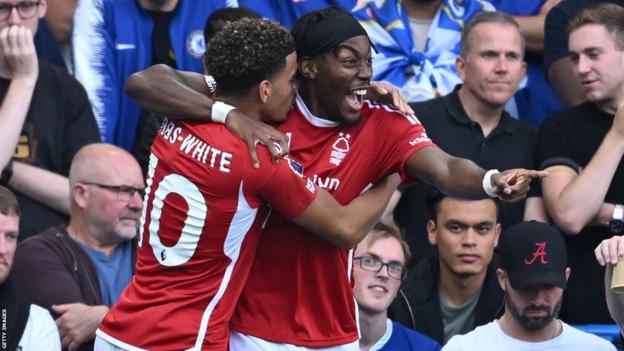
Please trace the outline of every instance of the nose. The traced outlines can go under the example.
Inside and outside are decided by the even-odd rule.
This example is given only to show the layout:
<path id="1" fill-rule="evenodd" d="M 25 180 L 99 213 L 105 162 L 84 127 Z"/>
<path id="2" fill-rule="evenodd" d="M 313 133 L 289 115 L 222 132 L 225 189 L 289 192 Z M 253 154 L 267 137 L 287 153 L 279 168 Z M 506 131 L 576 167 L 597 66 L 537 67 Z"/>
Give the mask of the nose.
<path id="1" fill-rule="evenodd" d="M 508 70 L 508 66 L 507 57 L 506 59 L 505 55 L 502 55 L 498 58 L 495 69 L 499 72 L 505 72 Z"/>
<path id="2" fill-rule="evenodd" d="M 8 244 L 7 240 L 6 235 L 5 233 L 0 233 L 0 255 L 2 255 L 2 256 L 7 254 L 9 245 Z"/>
<path id="3" fill-rule="evenodd" d="M 584 74 L 590 71 L 590 63 L 588 58 L 584 55 L 579 55 L 578 60 L 576 67 L 578 73 L 580 74 Z"/>
<path id="4" fill-rule="evenodd" d="M 22 18 L 19 14 L 17 8 L 18 7 L 12 7 L 10 11 L 9 15 L 7 19 L 9 25 L 21 25 L 22 23 Z"/>
<path id="5" fill-rule="evenodd" d="M 358 76 L 361 80 L 370 81 L 372 77 L 373 73 L 372 64 L 367 60 L 362 60 L 362 62 L 358 71 Z"/>
<path id="6" fill-rule="evenodd" d="M 466 232 L 464 236 L 464 239 L 462 243 L 463 246 L 467 246 L 471 247 L 476 245 L 476 236 L 478 235 L 474 229 L 473 228 L 469 228 Z"/>
<path id="7" fill-rule="evenodd" d="M 377 277 L 384 278 L 386 279 L 389 278 L 389 266 L 386 264 L 384 264 L 378 271 L 376 274 Z"/>
<path id="8" fill-rule="evenodd" d="M 141 210 L 143 205 L 143 200 L 141 196 L 138 191 L 135 191 L 132 196 L 132 198 L 128 202 L 128 206 L 129 208 Z"/>

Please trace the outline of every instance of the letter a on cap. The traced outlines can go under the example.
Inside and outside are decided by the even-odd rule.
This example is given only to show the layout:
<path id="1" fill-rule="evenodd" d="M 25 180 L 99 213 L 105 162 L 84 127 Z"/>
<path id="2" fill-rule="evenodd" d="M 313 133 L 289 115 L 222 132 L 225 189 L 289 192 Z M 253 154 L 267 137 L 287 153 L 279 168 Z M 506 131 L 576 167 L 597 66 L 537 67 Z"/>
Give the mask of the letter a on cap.
<path id="1" fill-rule="evenodd" d="M 541 264 L 547 264 L 546 257 L 547 254 L 546 249 L 546 241 L 542 242 L 535 242 L 536 248 L 535 252 L 533 252 L 532 257 L 529 259 L 525 259 L 524 262 L 527 266 L 532 264 L 539 258 Z"/>

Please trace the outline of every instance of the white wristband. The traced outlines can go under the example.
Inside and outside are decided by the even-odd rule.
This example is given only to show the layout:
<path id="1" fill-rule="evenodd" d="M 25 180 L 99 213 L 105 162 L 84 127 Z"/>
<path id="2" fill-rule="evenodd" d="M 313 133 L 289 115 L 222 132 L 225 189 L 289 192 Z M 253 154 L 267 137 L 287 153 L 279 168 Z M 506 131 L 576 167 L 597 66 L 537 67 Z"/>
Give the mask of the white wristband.
<path id="1" fill-rule="evenodd" d="M 499 171 L 495 169 L 492 169 L 487 171 L 484 176 L 482 184 L 483 184 L 483 189 L 488 196 L 492 198 L 496 198 L 500 196 L 496 192 L 497 188 L 492 185 L 491 180 L 491 176 L 494 174 L 499 173 Z"/>
<path id="2" fill-rule="evenodd" d="M 231 110 L 235 109 L 236 108 L 232 106 L 227 104 L 220 101 L 215 101 L 212 106 L 211 116 L 212 122 L 218 123 L 225 124 L 226 118 L 228 114 Z"/>

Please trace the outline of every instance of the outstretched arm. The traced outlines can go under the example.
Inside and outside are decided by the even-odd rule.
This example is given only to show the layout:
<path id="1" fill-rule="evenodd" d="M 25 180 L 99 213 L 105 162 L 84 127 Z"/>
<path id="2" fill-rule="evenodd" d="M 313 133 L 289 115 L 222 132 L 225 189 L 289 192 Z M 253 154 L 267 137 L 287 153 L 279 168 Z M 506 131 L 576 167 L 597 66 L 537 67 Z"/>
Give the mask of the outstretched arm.
<path id="1" fill-rule="evenodd" d="M 325 240 L 337 246 L 344 248 L 351 248 L 361 241 L 382 215 L 391 196 L 400 182 L 399 176 L 395 174 L 387 177 L 372 188 L 359 196 L 345 206 L 340 205 L 328 192 L 321 190 L 316 198 L 294 221 L 298 224 L 315 233 Z"/>
<path id="2" fill-rule="evenodd" d="M 476 199 L 487 197 L 483 184 L 484 177 L 486 172 L 470 160 L 454 157 L 436 147 L 426 147 L 412 154 L 406 162 L 406 171 L 411 177 L 418 178 L 432 185 L 453 196 Z M 511 202 L 517 201 L 525 197 L 529 189 L 531 179 L 544 177 L 548 173 L 522 169 L 512 169 L 491 175 L 490 180 L 493 192 L 503 200 Z"/>

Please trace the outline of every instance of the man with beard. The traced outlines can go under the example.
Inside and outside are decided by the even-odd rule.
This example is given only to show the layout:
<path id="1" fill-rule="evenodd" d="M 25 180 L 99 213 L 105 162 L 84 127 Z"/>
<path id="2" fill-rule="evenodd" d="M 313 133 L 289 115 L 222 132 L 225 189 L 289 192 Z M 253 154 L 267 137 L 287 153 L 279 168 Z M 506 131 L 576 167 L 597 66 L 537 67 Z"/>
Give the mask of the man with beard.
<path id="1" fill-rule="evenodd" d="M 564 350 L 568 351 L 581 350 L 615 350 L 614 346 L 607 341 L 596 336 L 575 329 L 557 318 L 561 306 L 563 293 L 571 270 L 567 265 L 567 257 L 565 245 L 560 233 L 553 227 L 543 223 L 534 221 L 516 224 L 502 234 L 499 243 L 501 258 L 501 268 L 497 269 L 498 282 L 504 292 L 505 310 L 500 318 L 469 333 L 453 337 L 443 349 L 447 351 L 462 350 L 473 350 L 477 347 L 486 350 Z"/>
<path id="2" fill-rule="evenodd" d="M 68 226 L 53 227 L 21 242 L 17 249 L 13 274 L 16 286 L 26 299 L 50 310 L 56 320 L 64 348 L 70 350 L 92 350 L 96 329 L 112 304 L 116 303 L 122 291 L 131 280 L 136 247 L 135 239 L 143 206 L 142 197 L 145 187 L 141 171 L 137 161 L 125 150 L 109 144 L 91 144 L 80 149 L 72 161 L 69 174 L 70 201 L 70 222 Z"/>

